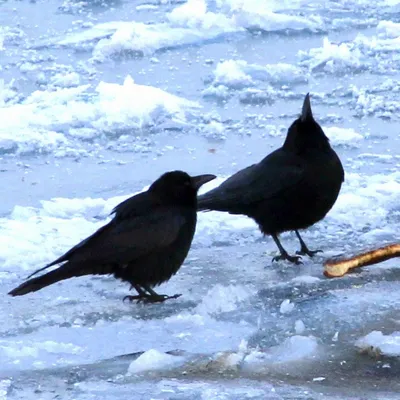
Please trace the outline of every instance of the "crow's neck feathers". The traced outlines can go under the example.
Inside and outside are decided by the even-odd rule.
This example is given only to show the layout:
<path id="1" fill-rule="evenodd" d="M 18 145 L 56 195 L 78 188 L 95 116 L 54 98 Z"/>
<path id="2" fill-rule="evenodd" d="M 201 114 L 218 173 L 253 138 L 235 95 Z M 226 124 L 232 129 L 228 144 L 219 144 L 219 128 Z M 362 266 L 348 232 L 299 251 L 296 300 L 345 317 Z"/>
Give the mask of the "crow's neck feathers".
<path id="1" fill-rule="evenodd" d="M 297 153 L 301 153 L 316 150 L 326 150 L 331 148 L 329 140 L 323 131 L 320 125 L 316 122 L 311 113 L 305 116 L 302 112 L 302 116 L 293 122 L 288 131 L 286 139 L 283 145 L 283 149 Z"/>

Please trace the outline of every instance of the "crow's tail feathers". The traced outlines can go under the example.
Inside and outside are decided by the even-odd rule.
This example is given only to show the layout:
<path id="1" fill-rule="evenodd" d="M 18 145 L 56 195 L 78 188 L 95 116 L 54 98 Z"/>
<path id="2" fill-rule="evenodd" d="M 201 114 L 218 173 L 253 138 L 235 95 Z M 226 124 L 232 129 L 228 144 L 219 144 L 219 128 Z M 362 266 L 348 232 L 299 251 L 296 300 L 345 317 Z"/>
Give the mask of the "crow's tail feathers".
<path id="1" fill-rule="evenodd" d="M 113 268 L 111 265 L 105 266 L 96 266 L 98 267 L 88 266 L 84 267 L 70 264 L 68 262 L 58 268 L 43 275 L 28 280 L 9 292 L 8 294 L 12 296 L 19 296 L 34 292 L 59 281 L 75 277 L 87 275 L 104 275 L 113 273 Z"/>

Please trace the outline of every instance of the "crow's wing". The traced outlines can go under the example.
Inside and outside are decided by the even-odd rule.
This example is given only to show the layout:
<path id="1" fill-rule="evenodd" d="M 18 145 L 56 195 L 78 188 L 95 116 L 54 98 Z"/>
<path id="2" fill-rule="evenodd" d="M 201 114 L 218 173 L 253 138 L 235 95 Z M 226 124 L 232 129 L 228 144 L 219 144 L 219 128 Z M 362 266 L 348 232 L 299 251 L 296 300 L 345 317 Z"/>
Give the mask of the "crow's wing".
<path id="1" fill-rule="evenodd" d="M 286 153 L 279 149 L 269 155 L 260 162 L 237 172 L 225 181 L 218 187 L 210 191 L 199 197 L 198 202 L 199 209 L 205 209 L 208 205 L 212 209 L 213 206 L 230 208 L 239 205 L 249 205 L 262 200 L 267 200 L 279 196 L 288 191 L 294 191 L 303 181 L 305 174 L 304 167 L 298 157 Z"/>
<path id="2" fill-rule="evenodd" d="M 160 205 L 159 197 L 148 191 L 146 191 L 135 195 L 127 199 L 119 204 L 112 210 L 111 214 L 115 214 L 115 218 L 119 220 L 145 214 L 150 210 L 156 206 Z"/>
<path id="3" fill-rule="evenodd" d="M 156 252 L 171 245 L 177 238 L 181 229 L 187 221 L 184 215 L 177 209 L 173 209 L 165 207 L 161 207 L 154 210 L 149 214 L 127 219 L 121 221 L 113 220 L 99 229 L 93 234 L 79 243 L 62 256 L 39 270 L 34 272 L 31 276 L 53 265 L 66 261 L 76 264 L 85 263 L 99 263 L 103 264 L 112 263 L 118 264 L 130 262 L 152 252 Z"/>

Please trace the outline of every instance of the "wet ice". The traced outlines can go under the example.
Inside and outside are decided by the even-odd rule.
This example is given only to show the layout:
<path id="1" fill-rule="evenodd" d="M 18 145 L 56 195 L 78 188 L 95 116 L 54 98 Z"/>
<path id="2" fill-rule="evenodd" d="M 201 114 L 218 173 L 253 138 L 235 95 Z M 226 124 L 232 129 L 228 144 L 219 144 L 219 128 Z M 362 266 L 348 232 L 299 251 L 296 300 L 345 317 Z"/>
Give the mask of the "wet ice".
<path id="1" fill-rule="evenodd" d="M 210 190 L 236 171 L 259 160 L 283 142 L 287 127 L 298 114 L 304 92 L 311 91 L 314 113 L 346 166 L 346 179 L 339 199 L 326 218 L 303 234 L 308 245 L 325 251 L 299 267 L 270 262 L 277 250 L 270 238 L 263 238 L 254 221 L 245 217 L 212 212 L 200 214 L 192 250 L 179 273 L 158 289 L 164 293 L 183 293 L 182 298 L 154 307 L 121 303 L 130 287 L 110 277 L 84 277 L 62 282 L 23 298 L 5 298 L 0 318 L 1 398 L 35 398 L 56 392 L 64 398 L 132 398 L 133 391 L 147 398 L 195 399 L 296 398 L 331 399 L 370 397 L 373 389 L 390 399 L 398 394 L 398 289 L 399 265 L 395 259 L 334 280 L 324 278 L 322 264 L 328 257 L 347 254 L 398 241 L 400 186 L 399 131 L 391 121 L 398 120 L 398 42 L 400 31 L 395 17 L 397 2 L 339 1 L 330 12 L 320 0 L 310 6 L 301 1 L 272 2 L 224 0 L 209 2 L 194 0 L 186 2 L 158 2 L 98 7 L 94 4 L 49 2 L 39 16 L 21 2 L 5 3 L 6 18 L 0 16 L 0 53 L 4 60 L 0 70 L 0 149 L 2 157 L 3 198 L 12 197 L 12 207 L 2 211 L 0 222 L 0 280 L 4 294 L 35 270 L 54 259 L 109 220 L 109 213 L 117 203 L 145 188 L 162 171 L 180 167 L 196 173 L 216 173 L 219 177 L 201 191 Z M 281 239 L 290 252 L 299 249 L 294 234 L 284 234 Z M 47 168 L 55 178 L 51 183 L 35 172 Z M 17 15 L 18 27 L 11 23 L 10 15 Z M 43 18 L 48 18 L 49 31 L 43 27 Z"/>

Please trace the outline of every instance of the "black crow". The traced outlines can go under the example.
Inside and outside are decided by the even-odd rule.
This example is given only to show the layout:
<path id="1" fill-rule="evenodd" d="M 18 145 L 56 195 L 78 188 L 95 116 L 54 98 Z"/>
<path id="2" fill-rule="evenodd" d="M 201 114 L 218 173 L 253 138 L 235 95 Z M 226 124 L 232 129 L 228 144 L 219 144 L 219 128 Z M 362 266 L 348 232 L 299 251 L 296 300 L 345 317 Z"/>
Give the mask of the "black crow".
<path id="1" fill-rule="evenodd" d="M 193 177 L 182 171 L 172 171 L 164 174 L 151 185 L 149 189 L 128 199 L 116 206 L 112 212 L 114 216 L 111 221 L 57 259 L 29 276 L 27 281 L 8 293 L 13 296 L 18 296 L 39 290 L 56 282 L 78 276 L 112 274 L 117 278 L 129 282 L 139 294 L 135 296 L 126 296 L 130 301 L 160 302 L 170 298 L 176 298 L 180 295 L 170 296 L 157 294 L 152 288 L 168 280 L 179 270 L 189 251 L 196 228 L 197 216 L 196 210 L 198 189 L 205 183 L 214 179 L 215 175 L 201 175 Z M 59 263 L 64 263 L 56 269 L 39 277 L 31 278 L 35 274 Z"/>
<path id="2" fill-rule="evenodd" d="M 277 256 L 272 260 L 284 259 L 296 263 L 300 263 L 301 256 L 290 256 L 280 243 L 278 236 L 281 232 L 294 230 L 301 244 L 301 249 L 297 253 L 312 256 L 318 251 L 310 251 L 298 232 L 299 229 L 304 229 L 323 219 L 334 204 L 337 198 L 344 180 L 344 170 L 339 158 L 331 146 L 321 127 L 315 120 L 312 113 L 309 93 L 304 100 L 301 115 L 289 127 L 285 141 L 282 147 L 274 151 L 258 163 L 241 170 L 226 180 L 218 187 L 198 197 L 198 210 L 210 210 L 223 211 L 232 214 L 243 214 L 255 220 L 262 232 L 266 235 L 271 235 L 279 249 L 281 255 Z"/>

